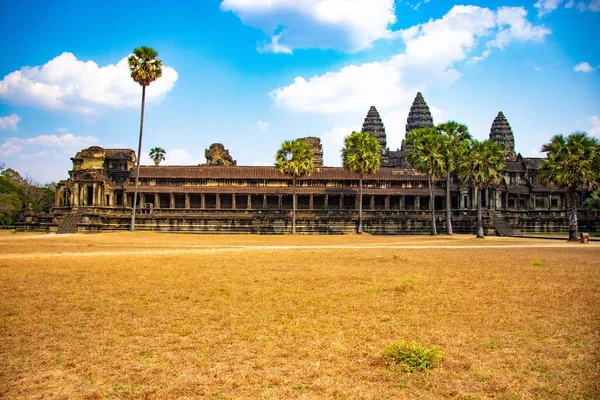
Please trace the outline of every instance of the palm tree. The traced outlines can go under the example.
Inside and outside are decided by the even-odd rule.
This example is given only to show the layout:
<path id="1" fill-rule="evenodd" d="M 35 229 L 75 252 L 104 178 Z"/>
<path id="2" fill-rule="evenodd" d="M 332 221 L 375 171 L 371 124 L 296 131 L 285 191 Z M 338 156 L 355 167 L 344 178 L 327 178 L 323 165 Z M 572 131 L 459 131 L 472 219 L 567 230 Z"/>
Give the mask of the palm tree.
<path id="1" fill-rule="evenodd" d="M 150 150 L 149 156 L 154 162 L 157 167 L 159 165 L 161 161 L 165 160 L 166 151 L 163 148 L 159 147 L 155 147 Z"/>
<path id="2" fill-rule="evenodd" d="M 463 146 L 465 150 L 459 159 L 458 164 L 460 178 L 462 182 L 474 185 L 477 190 L 477 238 L 484 238 L 482 220 L 482 191 L 487 187 L 500 182 L 502 176 L 501 171 L 504 166 L 504 152 L 495 141 L 488 140 L 484 141 L 472 140 L 470 143 L 466 141 Z"/>
<path id="3" fill-rule="evenodd" d="M 359 218 L 357 231 L 358 235 L 363 233 L 362 219 L 363 179 L 365 175 L 374 174 L 379 169 L 381 162 L 381 157 L 379 151 L 379 144 L 377 138 L 365 132 L 353 132 L 344 139 L 344 147 L 342 150 L 342 159 L 344 169 L 351 171 L 359 175 Z"/>
<path id="4" fill-rule="evenodd" d="M 588 198 L 584 201 L 583 206 L 587 209 L 590 214 L 596 218 L 600 217 L 600 190 L 596 190 L 590 194 Z"/>
<path id="5" fill-rule="evenodd" d="M 296 234 L 296 179 L 303 176 L 308 176 L 313 172 L 314 168 L 312 160 L 312 147 L 306 142 L 302 140 L 294 140 L 292 141 L 284 141 L 281 148 L 277 151 L 276 158 L 275 167 L 278 172 L 292 177 L 292 234 Z"/>
<path id="6" fill-rule="evenodd" d="M 162 76 L 162 61 L 157 59 L 158 53 L 150 47 L 142 47 L 134 49 L 133 53 L 128 59 L 128 63 L 132 78 L 135 82 L 139 83 L 142 87 L 141 115 L 139 140 L 137 156 L 137 163 L 135 185 L 131 223 L 130 230 L 135 230 L 135 215 L 137 204 L 137 195 L 139 180 L 139 171 L 141 156 L 144 114 L 146 86 Z"/>
<path id="7" fill-rule="evenodd" d="M 419 128 L 408 133 L 406 142 L 407 144 L 406 157 L 411 166 L 418 171 L 427 175 L 428 186 L 430 197 L 431 227 L 431 235 L 436 236 L 437 232 L 435 218 L 435 196 L 433 184 L 435 179 L 443 175 L 448 169 L 446 163 L 446 147 L 448 146 L 445 139 L 436 128 Z"/>
<path id="8" fill-rule="evenodd" d="M 538 172 L 540 181 L 547 185 L 556 185 L 566 190 L 568 205 L 570 209 L 569 222 L 569 240 L 573 241 L 578 239 L 578 223 L 577 219 L 578 197 L 578 190 L 585 188 L 593 189 L 599 187 L 600 171 L 600 152 L 598 139 L 589 136 L 584 132 L 576 132 L 566 137 L 561 134 L 553 136 L 551 141 L 542 146 L 542 151 L 547 153 L 547 158 L 542 160 Z"/>
<path id="9" fill-rule="evenodd" d="M 466 125 L 453 121 L 449 121 L 445 123 L 438 124 L 436 128 L 445 138 L 445 159 L 446 189 L 446 212 L 447 234 L 452 236 L 453 232 L 451 218 L 450 178 L 450 174 L 456 169 L 458 159 L 462 148 L 461 143 L 472 139 L 470 134 Z"/>

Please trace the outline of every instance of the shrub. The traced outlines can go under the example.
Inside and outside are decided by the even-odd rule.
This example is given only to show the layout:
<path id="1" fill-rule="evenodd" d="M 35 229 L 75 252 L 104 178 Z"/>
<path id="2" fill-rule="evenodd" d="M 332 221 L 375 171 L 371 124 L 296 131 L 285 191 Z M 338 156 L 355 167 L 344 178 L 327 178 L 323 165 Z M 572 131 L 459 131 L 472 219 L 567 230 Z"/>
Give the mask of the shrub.
<path id="1" fill-rule="evenodd" d="M 392 345 L 386 348 L 383 357 L 393 368 L 396 365 L 402 365 L 402 366 L 406 372 L 412 372 L 433 369 L 441 358 L 441 349 L 434 347 L 428 347 L 416 343 L 408 344 L 403 341 L 402 343 Z"/>
<path id="2" fill-rule="evenodd" d="M 544 264 L 544 262 L 539 260 L 533 260 L 532 262 L 531 260 L 531 265 L 534 266 L 543 266 Z"/>

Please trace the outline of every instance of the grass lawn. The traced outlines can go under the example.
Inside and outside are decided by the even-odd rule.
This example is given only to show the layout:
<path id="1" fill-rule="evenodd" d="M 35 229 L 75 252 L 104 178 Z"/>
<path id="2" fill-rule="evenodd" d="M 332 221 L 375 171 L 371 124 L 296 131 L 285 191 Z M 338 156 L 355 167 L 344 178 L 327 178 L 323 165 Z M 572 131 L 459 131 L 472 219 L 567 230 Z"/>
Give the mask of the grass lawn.
<path id="1" fill-rule="evenodd" d="M 453 237 L 307 236 L 223 236 L 126 232 L 85 235 L 46 235 L 0 232 L 0 397 L 11 398 L 399 398 L 600 399 L 600 242 L 584 245 L 538 239 Z M 442 360 L 430 371 L 408 373 L 388 365 L 383 356 L 387 347 L 403 342 L 440 348 Z"/>

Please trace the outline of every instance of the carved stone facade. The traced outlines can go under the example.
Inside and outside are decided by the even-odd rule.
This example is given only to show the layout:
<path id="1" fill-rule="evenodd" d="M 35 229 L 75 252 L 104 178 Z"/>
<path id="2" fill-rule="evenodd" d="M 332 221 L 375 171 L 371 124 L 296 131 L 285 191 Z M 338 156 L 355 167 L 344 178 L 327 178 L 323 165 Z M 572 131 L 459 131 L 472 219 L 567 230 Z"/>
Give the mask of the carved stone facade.
<path id="1" fill-rule="evenodd" d="M 212 143 L 209 148 L 205 150 L 206 164 L 208 165 L 229 166 L 233 165 L 233 166 L 237 165 L 237 161 L 233 160 L 229 152 L 229 150 L 225 149 L 224 145 L 220 143 Z"/>
<path id="2" fill-rule="evenodd" d="M 514 136 L 511 127 L 502 111 L 500 111 L 494 120 L 490 131 L 489 138 L 497 143 L 504 151 L 504 159 L 514 161 L 518 158 L 515 153 L 515 149 Z"/>
<path id="3" fill-rule="evenodd" d="M 371 106 L 365 118 L 363 123 L 362 132 L 366 132 L 375 137 L 378 141 L 380 148 L 380 153 L 384 161 L 387 157 L 387 151 L 388 153 L 386 133 L 384 125 L 380 116 L 375 106 Z"/>
<path id="4" fill-rule="evenodd" d="M 207 164 L 192 166 L 140 166 L 137 229 L 206 232 L 283 233 L 289 231 L 292 196 L 291 180 L 279 174 L 270 166 L 238 166 L 221 143 L 215 143 L 206 150 Z M 68 227 L 83 231 L 125 229 L 129 226 L 135 176 L 135 156 L 132 149 L 105 149 L 95 146 L 78 152 L 72 159 L 73 167 L 67 180 L 59 182 L 56 193 L 56 206 L 52 214 L 38 217 L 37 228 L 66 232 Z M 501 183 L 483 192 L 485 226 L 489 233 L 507 234 L 507 230 L 562 231 L 568 228 L 565 193 L 555 187 L 543 187 L 537 180 L 538 158 L 514 158 L 514 139 L 507 120 L 502 116 L 501 121 L 493 123 L 494 140 L 503 140 L 508 155 Z M 403 150 L 390 151 L 386 148 L 387 161 L 377 173 L 364 177 L 363 207 L 365 231 L 379 234 L 428 233 L 430 223 L 427 178 L 406 164 Z M 358 212 L 358 181 L 356 175 L 341 168 L 322 166 L 322 148 L 319 138 L 301 138 L 312 145 L 316 169 L 313 175 L 297 179 L 298 208 L 297 223 L 299 233 L 346 233 L 354 231 Z M 476 192 L 473 188 L 452 180 L 450 188 L 452 218 L 456 232 L 473 232 L 476 218 Z M 422 96 L 418 94 L 407 121 L 407 130 L 434 124 Z M 377 136 L 381 143 L 387 143 L 381 118 L 373 107 L 367 115 L 363 129 Z M 434 207 L 442 211 L 446 204 L 445 180 L 436 181 Z M 444 221 L 442 217 L 439 230 L 443 230 Z"/>
<path id="5" fill-rule="evenodd" d="M 316 137 L 304 137 L 297 140 L 302 140 L 309 144 L 312 148 L 313 157 L 312 159 L 314 167 L 318 168 L 323 166 L 323 151 L 321 143 L 321 139 Z"/>

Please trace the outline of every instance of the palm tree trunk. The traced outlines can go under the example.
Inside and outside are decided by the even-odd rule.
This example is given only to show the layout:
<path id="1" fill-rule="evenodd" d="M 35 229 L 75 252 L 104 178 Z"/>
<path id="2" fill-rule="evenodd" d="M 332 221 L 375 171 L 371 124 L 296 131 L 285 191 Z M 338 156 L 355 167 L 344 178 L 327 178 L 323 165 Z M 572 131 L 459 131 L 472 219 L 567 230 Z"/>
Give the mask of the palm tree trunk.
<path id="1" fill-rule="evenodd" d="M 453 235 L 452 223 L 451 220 L 451 208 L 450 187 L 450 174 L 449 172 L 446 176 L 446 212 L 447 234 L 449 235 Z"/>
<path id="2" fill-rule="evenodd" d="M 296 186 L 295 184 L 296 180 L 295 176 L 293 176 L 292 195 L 293 199 L 292 216 L 292 234 L 296 234 Z"/>
<path id="3" fill-rule="evenodd" d="M 476 186 L 477 196 L 477 238 L 484 238 L 483 226 L 482 221 L 482 192 L 481 188 L 477 187 Z"/>
<path id="4" fill-rule="evenodd" d="M 577 198 L 577 194 L 576 189 L 568 188 L 567 191 L 567 196 L 569 204 L 570 211 L 569 216 L 569 241 L 577 241 L 579 235 L 578 231 Z"/>
<path id="5" fill-rule="evenodd" d="M 357 231 L 358 235 L 363 233 L 362 220 L 362 209 L 363 191 L 362 178 L 362 174 L 359 178 L 359 218 Z"/>
<path id="6" fill-rule="evenodd" d="M 437 233 L 435 218 L 435 196 L 433 188 L 432 179 L 432 175 L 428 173 L 428 183 L 430 195 L 430 200 L 431 222 L 431 235 L 436 237 Z"/>
<path id="7" fill-rule="evenodd" d="M 131 231 L 135 231 L 135 219 L 137 203 L 137 199 L 139 179 L 139 170 L 141 158 L 142 139 L 143 131 L 144 112 L 145 100 L 145 86 L 142 86 L 142 92 L 141 113 L 140 130 L 138 147 L 137 158 L 137 163 L 135 184 L 132 213 L 130 229 Z"/>

